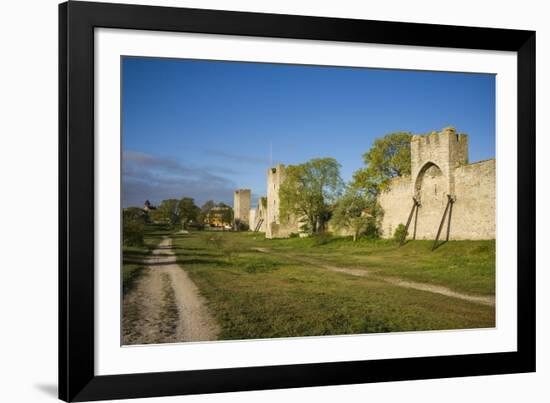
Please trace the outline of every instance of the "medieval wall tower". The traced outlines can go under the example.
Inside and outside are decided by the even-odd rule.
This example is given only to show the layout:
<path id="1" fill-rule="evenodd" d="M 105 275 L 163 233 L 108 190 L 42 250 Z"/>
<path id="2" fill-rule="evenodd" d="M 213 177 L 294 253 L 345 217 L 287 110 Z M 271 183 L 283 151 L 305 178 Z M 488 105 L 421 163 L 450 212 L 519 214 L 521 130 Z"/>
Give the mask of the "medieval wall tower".
<path id="1" fill-rule="evenodd" d="M 279 189 L 285 178 L 286 170 L 285 166 L 281 164 L 277 164 L 275 168 L 269 168 L 267 172 L 267 211 L 266 238 L 272 238 L 287 237 L 292 233 L 299 233 L 299 226 L 296 220 L 292 217 L 282 217 L 285 219 L 281 219 L 280 214 L 280 206 Z"/>
<path id="2" fill-rule="evenodd" d="M 468 164 L 468 136 L 464 134 L 457 134 L 455 128 L 446 128 L 439 132 L 433 132 L 427 135 L 414 135 L 411 140 L 411 175 L 392 179 L 389 188 L 380 195 L 379 202 L 384 212 L 382 223 L 382 235 L 387 238 L 391 237 L 398 225 L 410 222 L 409 237 L 417 239 L 435 239 L 440 225 L 448 239 L 495 239 L 495 197 L 496 165 L 494 159 Z"/>
<path id="3" fill-rule="evenodd" d="M 284 180 L 285 174 L 285 168 L 283 164 L 278 164 L 273 168 L 269 168 L 267 172 L 267 216 L 266 237 L 271 238 L 276 237 L 280 223 L 279 216 L 279 206 L 280 202 L 279 197 L 279 189 L 281 184 Z"/>
<path id="4" fill-rule="evenodd" d="M 455 128 L 446 128 L 439 132 L 434 132 L 425 136 L 416 135 L 412 137 L 411 144 L 411 171 L 412 183 L 414 186 L 412 190 L 413 194 L 419 196 L 419 193 L 422 188 L 422 182 L 425 177 L 427 172 L 431 170 L 433 172 L 438 169 L 444 177 L 444 189 L 440 189 L 450 195 L 454 195 L 455 191 L 454 186 L 454 177 L 455 169 L 468 163 L 468 138 L 466 134 L 457 134 Z"/>
<path id="5" fill-rule="evenodd" d="M 250 209 L 250 205 L 251 193 L 250 189 L 239 189 L 234 192 L 234 203 L 233 207 L 234 211 L 234 220 L 236 221 L 238 220 L 242 223 L 249 225 Z"/>

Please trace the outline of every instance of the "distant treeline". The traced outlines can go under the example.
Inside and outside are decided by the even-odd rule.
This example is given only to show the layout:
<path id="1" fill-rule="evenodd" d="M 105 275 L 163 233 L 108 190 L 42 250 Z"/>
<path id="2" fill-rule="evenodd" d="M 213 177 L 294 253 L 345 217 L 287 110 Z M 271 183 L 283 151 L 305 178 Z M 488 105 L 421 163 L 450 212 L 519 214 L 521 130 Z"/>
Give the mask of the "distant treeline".
<path id="1" fill-rule="evenodd" d="M 123 241 L 125 245 L 143 245 L 143 240 L 144 228 L 147 223 L 159 223 L 167 225 L 170 229 L 174 229 L 178 228 L 186 230 L 195 229 L 202 229 L 206 226 L 226 227 L 232 225 L 233 217 L 233 209 L 229 206 L 223 203 L 216 203 L 212 200 L 207 201 L 200 208 L 196 205 L 194 199 L 189 197 L 184 197 L 181 199 L 171 199 L 163 200 L 158 206 L 154 206 L 147 200 L 142 207 L 130 207 L 123 209 Z"/>

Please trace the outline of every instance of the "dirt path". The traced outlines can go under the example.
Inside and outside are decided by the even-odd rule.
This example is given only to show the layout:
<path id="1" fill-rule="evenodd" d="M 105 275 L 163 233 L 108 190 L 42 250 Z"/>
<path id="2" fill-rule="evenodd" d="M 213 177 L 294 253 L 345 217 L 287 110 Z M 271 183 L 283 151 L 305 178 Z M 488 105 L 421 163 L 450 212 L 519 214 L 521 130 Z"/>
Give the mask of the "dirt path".
<path id="1" fill-rule="evenodd" d="M 485 296 L 465 294 L 454 291 L 446 287 L 429 284 L 410 281 L 394 277 L 382 276 L 377 274 L 373 275 L 366 270 L 342 267 L 326 264 L 313 259 L 274 251 L 267 248 L 255 248 L 255 250 L 264 253 L 268 253 L 281 256 L 300 262 L 332 271 L 362 277 L 371 277 L 374 279 L 386 282 L 396 286 L 430 292 L 479 304 L 491 306 L 495 306 L 495 296 Z"/>
<path id="2" fill-rule="evenodd" d="M 218 325 L 207 309 L 205 301 L 188 275 L 176 262 L 176 257 L 172 249 L 172 242 L 171 238 L 165 238 L 153 252 L 151 257 L 146 262 L 145 273 L 139 278 L 135 287 L 123 299 L 123 344 L 139 344 L 215 340 L 219 331 Z"/>

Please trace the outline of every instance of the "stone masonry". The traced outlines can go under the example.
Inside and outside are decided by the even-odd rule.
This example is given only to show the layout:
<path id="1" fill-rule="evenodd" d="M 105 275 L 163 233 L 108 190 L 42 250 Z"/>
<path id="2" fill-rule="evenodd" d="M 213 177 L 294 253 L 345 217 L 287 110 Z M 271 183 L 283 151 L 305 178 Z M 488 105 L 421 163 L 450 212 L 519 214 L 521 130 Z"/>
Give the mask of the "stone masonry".
<path id="1" fill-rule="evenodd" d="M 383 238 L 390 238 L 399 224 L 406 224 L 415 199 L 419 205 L 412 217 L 409 229 L 409 238 L 422 239 L 435 239 L 436 235 L 444 214 L 449 198 L 454 201 L 442 228 L 442 234 L 450 233 L 449 239 L 494 239 L 496 230 L 495 211 L 496 189 L 496 164 L 494 159 L 468 164 L 468 136 L 464 134 L 457 134 L 454 128 L 446 128 L 439 132 L 433 132 L 428 135 L 414 135 L 411 140 L 411 175 L 393 178 L 389 186 L 379 197 L 379 202 L 384 212 L 381 228 Z"/>
<path id="2" fill-rule="evenodd" d="M 299 233 L 300 231 L 298 221 L 293 217 L 280 217 L 280 208 L 279 189 L 285 178 L 285 166 L 281 164 L 277 164 L 276 167 L 269 168 L 267 174 L 267 209 L 266 232 L 266 238 L 282 238 L 287 237 L 292 233 Z"/>
<path id="3" fill-rule="evenodd" d="M 267 197 L 259 197 L 257 207 L 251 210 L 251 222 L 250 230 L 255 231 L 262 232 L 266 232 L 267 222 L 266 220 L 267 216 Z M 254 220 L 252 220 L 253 216 Z"/>
<path id="4" fill-rule="evenodd" d="M 235 223 L 238 219 L 242 223 L 249 225 L 250 211 L 250 207 L 251 193 L 250 189 L 239 189 L 234 192 L 234 203 L 233 207 L 234 211 L 234 217 Z"/>
<path id="5" fill-rule="evenodd" d="M 250 208 L 249 213 L 249 230 L 254 230 L 255 224 L 256 222 L 257 208 Z"/>

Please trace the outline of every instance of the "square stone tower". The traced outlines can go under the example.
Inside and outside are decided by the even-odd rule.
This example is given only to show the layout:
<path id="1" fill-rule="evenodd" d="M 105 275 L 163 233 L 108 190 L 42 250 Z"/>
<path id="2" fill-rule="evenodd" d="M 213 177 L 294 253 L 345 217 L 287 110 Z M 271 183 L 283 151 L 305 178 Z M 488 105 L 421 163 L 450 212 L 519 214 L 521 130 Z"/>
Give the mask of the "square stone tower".
<path id="1" fill-rule="evenodd" d="M 409 238 L 435 240 L 439 231 L 442 239 L 494 239 L 496 231 L 495 219 L 496 187 L 496 162 L 494 158 L 469 164 L 468 159 L 468 136 L 464 134 L 457 134 L 454 128 L 446 128 L 438 132 L 433 132 L 427 135 L 414 135 L 411 140 L 411 176 L 394 177 L 390 182 L 390 186 L 380 193 L 378 200 L 384 212 L 381 225 L 383 237 L 388 238 L 393 236 L 396 228 L 401 224 L 409 223 Z M 416 199 L 411 201 L 411 195 Z"/>
<path id="2" fill-rule="evenodd" d="M 267 220 L 266 235 L 268 239 L 274 237 L 274 230 L 280 222 L 279 215 L 279 207 L 280 203 L 279 196 L 279 189 L 285 177 L 285 166 L 281 164 L 277 164 L 276 167 L 269 168 L 267 172 Z"/>
<path id="3" fill-rule="evenodd" d="M 454 196 L 455 192 L 454 185 L 454 175 L 455 169 L 468 163 L 468 136 L 465 134 L 457 134 L 454 128 L 448 127 L 439 132 L 433 132 L 428 135 L 416 135 L 412 137 L 411 144 L 411 164 L 412 194 L 417 196 L 422 186 L 422 181 L 427 170 L 439 169 L 443 175 L 444 189 L 447 194 Z"/>
<path id="4" fill-rule="evenodd" d="M 238 220 L 242 223 L 249 225 L 250 210 L 251 190 L 249 189 L 239 189 L 234 192 L 234 203 L 233 207 L 234 211 L 234 220 L 236 221 Z"/>
<path id="5" fill-rule="evenodd" d="M 265 229 L 267 238 L 284 238 L 290 236 L 291 233 L 300 233 L 300 224 L 298 218 L 292 215 L 281 218 L 280 207 L 280 197 L 279 190 L 286 177 L 287 171 L 287 167 L 281 164 L 277 164 L 275 168 L 269 168 L 267 174 L 267 188 L 266 225 Z"/>

